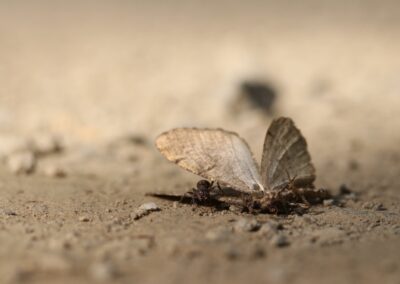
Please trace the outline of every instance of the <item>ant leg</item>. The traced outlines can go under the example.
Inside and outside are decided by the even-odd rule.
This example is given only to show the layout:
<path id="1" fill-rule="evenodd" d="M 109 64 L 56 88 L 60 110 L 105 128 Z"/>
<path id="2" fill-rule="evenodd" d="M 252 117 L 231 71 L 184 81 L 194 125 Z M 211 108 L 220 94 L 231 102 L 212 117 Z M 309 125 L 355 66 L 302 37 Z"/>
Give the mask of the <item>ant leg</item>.
<path id="1" fill-rule="evenodd" d="M 195 189 L 192 189 L 191 193 L 190 191 L 183 194 L 180 199 L 179 202 L 182 203 L 183 203 L 183 202 L 185 198 L 190 198 L 190 196 L 193 200 L 193 190 Z"/>
<path id="2" fill-rule="evenodd" d="M 219 193 L 221 193 L 222 195 L 223 191 L 223 190 L 219 183 L 217 181 L 217 187 L 219 191 Z"/>

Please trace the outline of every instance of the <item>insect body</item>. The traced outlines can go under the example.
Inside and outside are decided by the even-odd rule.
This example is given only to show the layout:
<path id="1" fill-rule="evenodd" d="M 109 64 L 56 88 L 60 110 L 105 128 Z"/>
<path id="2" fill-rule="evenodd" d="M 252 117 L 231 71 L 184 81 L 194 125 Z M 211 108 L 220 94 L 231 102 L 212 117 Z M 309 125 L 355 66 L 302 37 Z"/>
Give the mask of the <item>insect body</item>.
<path id="1" fill-rule="evenodd" d="M 161 134 L 156 141 L 157 148 L 168 160 L 174 162 L 184 169 L 206 179 L 215 181 L 244 194 L 251 195 L 255 193 L 262 193 L 262 199 L 265 204 L 276 203 L 285 196 L 296 196 L 300 189 L 305 189 L 302 191 L 314 190 L 315 170 L 308 151 L 306 140 L 290 118 L 281 117 L 273 121 L 268 130 L 265 138 L 260 168 L 257 164 L 247 143 L 236 133 L 220 129 L 176 128 Z M 195 201 L 204 201 L 210 198 L 210 192 L 214 184 L 202 179 L 191 193 Z M 254 204 L 248 200 L 247 204 Z"/>
<path id="2" fill-rule="evenodd" d="M 196 185 L 196 188 L 193 188 L 191 192 L 186 193 L 186 194 L 191 196 L 193 204 L 194 203 L 204 203 L 209 201 L 215 197 L 217 193 L 215 192 L 217 187 L 218 191 L 223 191 L 217 182 L 217 185 L 214 184 L 214 181 L 210 182 L 207 180 L 202 180 L 198 181 Z"/>

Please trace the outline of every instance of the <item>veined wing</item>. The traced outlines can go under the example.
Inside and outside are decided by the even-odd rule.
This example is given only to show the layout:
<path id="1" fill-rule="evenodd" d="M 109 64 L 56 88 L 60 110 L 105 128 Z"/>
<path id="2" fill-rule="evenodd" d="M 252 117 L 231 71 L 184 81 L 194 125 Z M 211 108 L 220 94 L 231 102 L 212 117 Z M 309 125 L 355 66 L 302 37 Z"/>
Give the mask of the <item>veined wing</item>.
<path id="1" fill-rule="evenodd" d="M 258 167 L 247 144 L 238 134 L 220 129 L 177 128 L 161 134 L 156 140 L 156 145 L 159 151 L 170 161 L 174 162 L 184 169 L 209 180 L 217 181 L 225 185 L 241 191 L 248 192 L 255 190 L 264 190 L 262 185 Z"/>
<path id="2" fill-rule="evenodd" d="M 273 190 L 279 189 L 285 186 L 293 179 L 295 185 L 307 187 L 312 186 L 315 179 L 315 169 L 311 161 L 310 155 L 307 149 L 307 144 L 299 129 L 295 126 L 293 121 L 289 118 L 281 117 L 272 122 L 268 130 L 265 138 L 261 166 L 262 183 L 266 189 Z"/>

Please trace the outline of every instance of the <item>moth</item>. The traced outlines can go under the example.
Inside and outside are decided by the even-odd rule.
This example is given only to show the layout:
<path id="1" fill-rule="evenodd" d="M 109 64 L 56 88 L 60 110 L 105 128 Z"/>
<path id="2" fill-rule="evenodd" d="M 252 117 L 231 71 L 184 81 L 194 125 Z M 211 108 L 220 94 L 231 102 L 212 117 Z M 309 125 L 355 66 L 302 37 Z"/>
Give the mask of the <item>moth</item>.
<path id="1" fill-rule="evenodd" d="M 325 196 L 321 190 L 315 190 L 313 184 L 316 178 L 315 169 L 311 161 L 311 157 L 307 147 L 307 143 L 300 131 L 295 125 L 292 119 L 285 117 L 281 117 L 272 121 L 266 133 L 261 160 L 261 168 L 257 163 L 246 141 L 236 133 L 222 129 L 177 128 L 160 134 L 156 140 L 156 146 L 163 156 L 168 160 L 175 163 L 182 168 L 205 179 L 233 189 L 247 196 L 258 195 L 258 200 L 250 207 L 266 207 L 268 211 L 278 211 L 284 207 L 288 207 L 292 203 L 301 203 L 308 204 L 316 199 L 320 200 Z"/>

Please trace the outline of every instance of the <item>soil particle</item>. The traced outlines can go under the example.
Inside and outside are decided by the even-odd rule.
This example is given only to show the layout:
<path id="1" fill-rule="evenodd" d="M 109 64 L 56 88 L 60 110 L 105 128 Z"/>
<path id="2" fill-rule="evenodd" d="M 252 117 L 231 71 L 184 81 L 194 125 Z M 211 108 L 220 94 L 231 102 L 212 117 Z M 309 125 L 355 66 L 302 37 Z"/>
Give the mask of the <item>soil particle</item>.
<path id="1" fill-rule="evenodd" d="M 60 254 L 50 253 L 45 253 L 47 254 L 43 254 L 41 258 L 38 258 L 39 262 L 38 264 L 39 268 L 39 271 L 42 271 L 47 273 L 56 272 L 66 272 L 71 270 L 72 268 L 72 263 L 64 256 Z"/>
<path id="2" fill-rule="evenodd" d="M 250 251 L 250 260 L 256 260 L 265 258 L 267 254 L 265 249 L 264 247 L 259 245 L 255 245 Z"/>
<path id="3" fill-rule="evenodd" d="M 205 237 L 207 240 L 215 242 L 220 242 L 228 240 L 231 237 L 232 233 L 232 229 L 224 226 L 220 226 L 216 228 L 214 228 L 206 232 Z"/>
<path id="4" fill-rule="evenodd" d="M 335 228 L 323 228 L 325 229 L 320 229 L 313 232 L 312 234 L 313 240 L 321 245 L 329 245 L 342 242 L 346 235 L 346 233 L 342 230 Z"/>
<path id="5" fill-rule="evenodd" d="M 31 147 L 34 153 L 38 156 L 43 156 L 60 152 L 61 151 L 63 147 L 62 146 L 61 139 L 51 133 L 45 132 L 41 132 L 43 133 L 38 133 L 33 136 L 32 138 Z"/>
<path id="6" fill-rule="evenodd" d="M 92 279 L 98 281 L 103 282 L 110 281 L 114 279 L 118 276 L 118 273 L 116 267 L 111 262 L 105 261 L 101 261 L 103 262 L 96 262 L 92 264 L 89 268 L 89 273 Z"/>
<path id="7" fill-rule="evenodd" d="M 148 202 L 150 203 L 145 203 L 143 204 L 131 214 L 131 217 L 135 220 L 137 220 L 151 213 L 152 212 L 160 211 L 161 210 L 159 206 L 158 208 L 158 205 L 152 202 Z"/>
<path id="8" fill-rule="evenodd" d="M 330 206 L 334 205 L 334 199 L 325 199 L 327 200 L 323 200 L 323 205 L 326 206 Z"/>
<path id="9" fill-rule="evenodd" d="M 81 222 L 89 222 L 90 220 L 91 219 L 87 216 L 80 216 L 78 220 Z"/>
<path id="10" fill-rule="evenodd" d="M 371 210 L 380 211 L 384 211 L 387 209 L 382 205 L 384 204 L 376 202 L 370 201 L 366 201 L 368 202 L 364 202 L 361 207 L 363 208 L 361 209 Z"/>
<path id="11" fill-rule="evenodd" d="M 229 207 L 229 211 L 236 213 L 241 213 L 242 211 L 242 207 L 235 205 L 230 205 Z"/>
<path id="12" fill-rule="evenodd" d="M 17 216 L 17 213 L 14 211 L 7 209 L 1 209 L 0 207 L 0 213 L 5 215 L 8 216 Z"/>
<path id="13" fill-rule="evenodd" d="M 339 191 L 341 195 L 351 194 L 352 192 L 352 191 L 347 185 L 343 184 L 339 187 Z"/>
<path id="14" fill-rule="evenodd" d="M 66 172 L 60 167 L 57 166 L 53 164 L 49 164 L 49 165 L 44 166 L 42 172 L 43 170 L 43 174 L 49 177 L 57 178 L 61 178 L 66 176 Z"/>
<path id="15" fill-rule="evenodd" d="M 257 233 L 268 238 L 271 238 L 277 234 L 282 225 L 276 222 L 269 221 L 269 222 L 262 224 L 262 225 Z"/>
<path id="16" fill-rule="evenodd" d="M 278 233 L 271 238 L 270 242 L 273 246 L 278 247 L 285 247 L 290 245 L 290 243 L 286 235 L 282 234 L 283 233 Z"/>
<path id="17" fill-rule="evenodd" d="M 234 230 L 237 232 L 254 232 L 260 229 L 261 225 L 256 219 L 254 219 L 240 218 L 234 225 Z"/>
<path id="18" fill-rule="evenodd" d="M 239 249 L 234 246 L 227 246 L 229 247 L 225 249 L 224 255 L 228 260 L 233 261 L 237 260 L 241 258 L 241 253 Z"/>
<path id="19" fill-rule="evenodd" d="M 8 167 L 12 173 L 17 174 L 29 174 L 34 172 L 36 164 L 36 159 L 34 155 L 31 151 L 22 151 L 24 152 L 19 152 L 11 154 L 7 159 L 7 163 Z"/>

